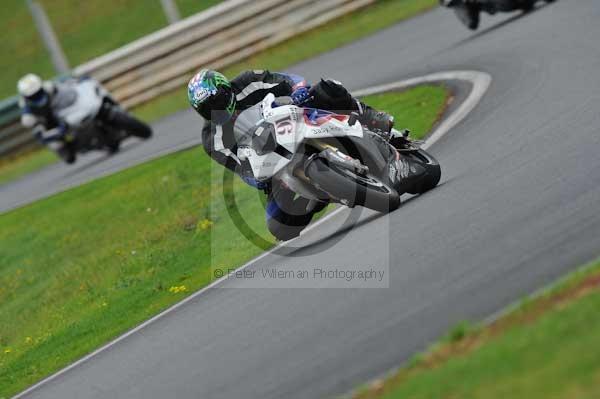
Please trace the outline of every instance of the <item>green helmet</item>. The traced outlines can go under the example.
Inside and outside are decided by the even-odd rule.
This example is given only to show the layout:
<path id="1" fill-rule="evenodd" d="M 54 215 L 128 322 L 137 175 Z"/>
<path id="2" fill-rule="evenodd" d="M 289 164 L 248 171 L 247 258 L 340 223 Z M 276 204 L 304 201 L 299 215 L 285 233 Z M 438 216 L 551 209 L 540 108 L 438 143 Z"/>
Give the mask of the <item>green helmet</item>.
<path id="1" fill-rule="evenodd" d="M 204 118 L 218 124 L 222 124 L 230 120 L 235 110 L 236 102 L 236 97 L 231 84 L 227 78 L 219 72 L 207 69 L 203 69 L 192 78 L 188 85 L 188 99 L 192 107 Z"/>

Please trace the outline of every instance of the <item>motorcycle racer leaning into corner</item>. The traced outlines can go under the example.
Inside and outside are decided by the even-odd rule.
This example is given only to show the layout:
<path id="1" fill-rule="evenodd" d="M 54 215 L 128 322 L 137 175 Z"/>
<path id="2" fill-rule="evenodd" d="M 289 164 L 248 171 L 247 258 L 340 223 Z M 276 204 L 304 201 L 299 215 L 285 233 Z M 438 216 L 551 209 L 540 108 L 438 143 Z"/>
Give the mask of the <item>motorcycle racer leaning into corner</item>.
<path id="1" fill-rule="evenodd" d="M 93 150 L 106 150 L 111 154 L 118 152 L 121 141 L 130 136 L 135 136 L 145 139 L 151 138 L 152 132 L 150 127 L 127 113 L 98 82 L 89 77 L 66 77 L 58 81 L 44 81 L 37 75 L 27 74 L 18 81 L 17 88 L 19 95 L 19 106 L 21 110 L 21 123 L 24 127 L 32 130 L 36 140 L 46 145 L 68 164 L 74 163 L 78 154 Z"/>
<path id="2" fill-rule="evenodd" d="M 234 138 L 234 124 L 237 117 L 244 110 L 262 101 L 267 94 L 271 93 L 278 97 L 290 97 L 292 103 L 296 105 L 344 113 L 357 112 L 359 122 L 368 128 L 390 134 L 394 123 L 393 117 L 386 113 L 377 111 L 351 96 L 347 90 L 337 81 L 321 79 L 317 84 L 311 87 L 307 85 L 305 79 L 297 75 L 259 70 L 245 71 L 230 81 L 223 75 L 216 71 L 204 69 L 194 76 L 188 84 L 188 99 L 191 105 L 206 121 L 202 133 L 202 141 L 204 149 L 214 160 L 237 174 L 248 184 L 267 193 L 268 197 L 266 209 L 267 226 L 272 235 L 283 241 L 296 237 L 310 222 L 314 214 L 325 208 L 327 203 L 315 203 L 296 194 L 281 184 L 274 185 L 256 180 L 248 163 L 240 161 L 237 157 L 237 145 Z"/>
<path id="3" fill-rule="evenodd" d="M 67 124 L 57 116 L 54 110 L 60 106 L 62 102 L 69 101 L 70 96 L 68 92 L 71 82 L 57 83 L 50 81 L 44 81 L 38 76 L 34 74 L 27 74 L 18 81 L 17 86 L 19 97 L 19 106 L 21 110 L 21 125 L 32 130 L 37 140 L 55 150 L 66 163 L 74 163 L 76 156 L 76 149 L 73 143 L 66 134 L 67 130 Z"/>

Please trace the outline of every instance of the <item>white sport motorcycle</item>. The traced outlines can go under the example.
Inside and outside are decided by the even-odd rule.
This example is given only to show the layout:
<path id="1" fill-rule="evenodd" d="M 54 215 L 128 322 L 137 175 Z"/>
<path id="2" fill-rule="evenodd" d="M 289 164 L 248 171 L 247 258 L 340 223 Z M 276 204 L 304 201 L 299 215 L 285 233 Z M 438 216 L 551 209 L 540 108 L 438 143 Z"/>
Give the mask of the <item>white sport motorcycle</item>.
<path id="1" fill-rule="evenodd" d="M 122 140 L 130 136 L 135 136 L 145 139 L 152 137 L 152 131 L 150 127 L 127 113 L 98 82 L 92 79 L 85 79 L 77 81 L 71 81 L 61 85 L 61 88 L 52 102 L 52 107 L 59 120 L 66 122 L 68 129 L 62 136 L 61 141 L 71 146 L 74 151 L 67 151 L 65 146 L 52 142 L 48 144 L 66 163 L 73 163 L 75 159 L 75 153 L 82 153 L 92 150 L 105 150 L 111 153 L 118 152 Z M 47 135 L 56 134 L 51 131 Z"/>
<path id="2" fill-rule="evenodd" d="M 382 132 L 372 132 L 357 121 L 358 114 L 343 115 L 317 109 L 297 107 L 269 93 L 262 102 L 242 112 L 235 121 L 234 132 L 238 148 L 237 155 L 241 162 L 248 162 L 256 179 L 260 181 L 269 180 L 283 184 L 299 195 L 310 200 L 340 203 L 350 207 L 359 205 L 381 212 L 390 212 L 399 207 L 401 193 L 419 194 L 434 188 L 440 180 L 441 172 L 438 162 L 414 141 L 408 140 L 408 131 L 388 136 Z"/>

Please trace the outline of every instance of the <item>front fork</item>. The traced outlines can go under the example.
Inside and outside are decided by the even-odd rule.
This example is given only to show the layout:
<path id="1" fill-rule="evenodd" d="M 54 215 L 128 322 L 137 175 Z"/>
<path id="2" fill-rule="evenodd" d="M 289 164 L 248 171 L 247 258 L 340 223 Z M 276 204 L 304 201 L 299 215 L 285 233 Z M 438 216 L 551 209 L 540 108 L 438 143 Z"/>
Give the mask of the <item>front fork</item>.
<path id="1" fill-rule="evenodd" d="M 322 142 L 318 140 L 314 140 L 312 144 L 321 151 L 312 155 L 306 161 L 304 169 L 316 157 L 324 159 L 328 162 L 353 171 L 360 174 L 367 174 L 369 170 L 368 166 L 362 164 L 360 160 L 354 158 L 344 153 L 334 146 L 327 143 Z"/>

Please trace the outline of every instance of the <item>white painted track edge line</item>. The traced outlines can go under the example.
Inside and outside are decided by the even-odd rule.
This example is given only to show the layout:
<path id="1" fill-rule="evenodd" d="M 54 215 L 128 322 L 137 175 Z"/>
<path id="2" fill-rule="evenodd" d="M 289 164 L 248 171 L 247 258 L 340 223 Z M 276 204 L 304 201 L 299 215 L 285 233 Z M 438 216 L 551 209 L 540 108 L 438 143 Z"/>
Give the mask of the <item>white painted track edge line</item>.
<path id="1" fill-rule="evenodd" d="M 362 96 L 404 89 L 418 84 L 457 80 L 469 81 L 473 86 L 470 93 L 461 105 L 438 126 L 422 146 L 428 148 L 459 123 L 476 107 L 489 87 L 492 80 L 490 74 L 474 71 L 448 71 L 405 80 L 354 92 L 353 95 Z M 13 399 L 23 398 L 37 389 L 75 368 L 141 330 L 152 323 L 199 297 L 229 278 L 224 276 L 199 290 L 168 308 L 71 364 L 31 386 L 13 397 Z M 286 244 L 292 243 L 297 239 L 292 239 L 276 246 L 241 266 L 237 270 L 242 270 L 270 255 Z M 344 208 L 340 207 L 306 228 L 305 231 L 312 230 L 337 214 Z"/>

